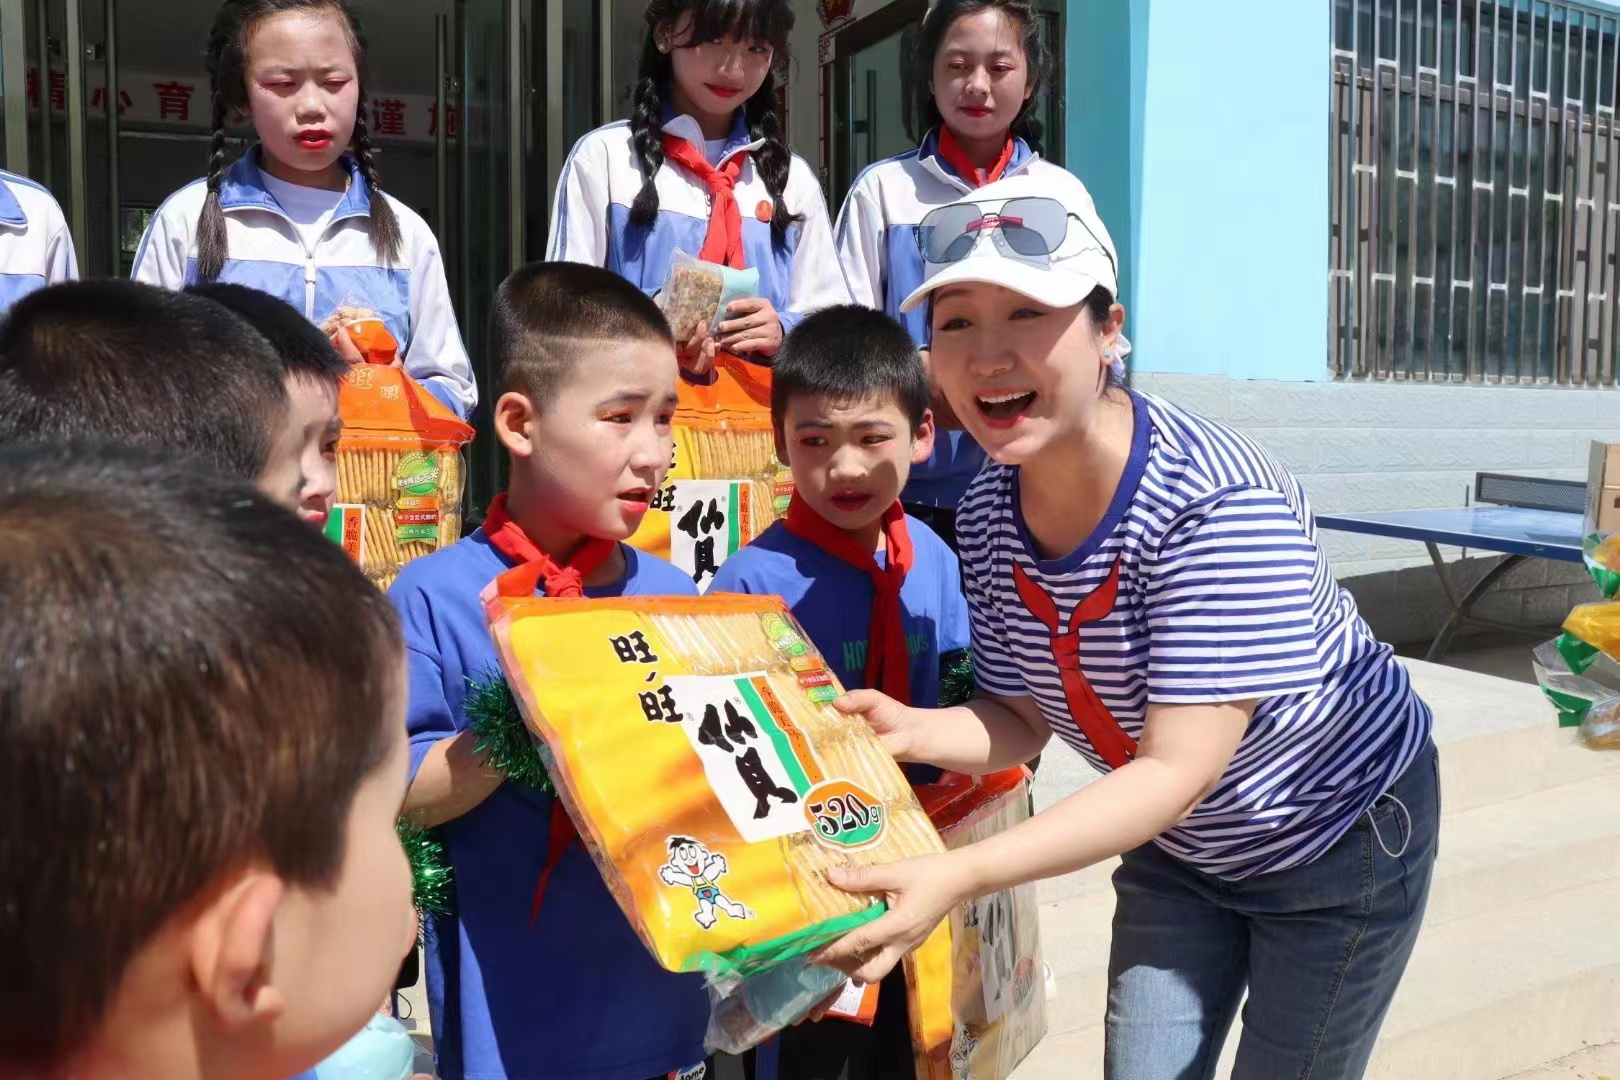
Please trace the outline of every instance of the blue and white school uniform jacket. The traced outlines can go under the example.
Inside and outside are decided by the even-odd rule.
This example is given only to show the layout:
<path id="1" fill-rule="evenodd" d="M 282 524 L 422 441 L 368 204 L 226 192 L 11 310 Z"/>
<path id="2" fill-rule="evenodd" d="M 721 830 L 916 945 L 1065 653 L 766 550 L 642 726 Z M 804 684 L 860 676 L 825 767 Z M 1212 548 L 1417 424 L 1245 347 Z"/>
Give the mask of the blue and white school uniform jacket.
<path id="1" fill-rule="evenodd" d="M 370 238 L 370 192 L 355 162 L 347 160 L 352 182 L 318 243 L 309 251 L 291 219 L 263 184 L 257 146 L 229 168 L 219 194 L 225 215 L 228 254 L 218 280 L 253 287 L 285 300 L 320 326 L 341 305 L 364 306 L 379 315 L 399 344 L 405 371 L 461 416 L 469 416 L 477 402 L 477 390 L 451 302 L 437 240 L 422 218 L 400 201 L 387 195 L 400 225 L 402 239 L 398 261 L 388 264 Z M 199 179 L 171 195 L 154 217 L 138 249 L 131 276 L 136 280 L 178 290 L 196 281 L 197 225 L 207 192 L 206 180 Z"/>
<path id="2" fill-rule="evenodd" d="M 563 167 L 552 215 L 547 259 L 588 263 L 613 270 L 652 296 L 662 288 L 676 249 L 695 257 L 703 245 L 710 221 L 710 197 L 702 181 L 667 160 L 655 176 L 660 208 L 651 226 L 631 225 L 630 210 L 644 182 L 628 122 L 621 121 L 590 132 L 577 142 Z M 786 334 L 811 311 L 851 301 L 833 244 L 828 211 L 816 176 L 801 158 L 794 154 L 783 198 L 788 211 L 803 218 L 789 228 L 783 244 L 774 243 L 769 220 L 760 220 L 760 209 L 772 199 L 750 156 L 740 170 L 734 189 L 741 216 L 747 264 L 760 272 L 759 295 L 771 301 Z M 704 136 L 695 118 L 683 115 L 669 118 L 662 130 L 703 148 Z M 763 142 L 749 140 L 740 112 L 720 163 L 757 149 Z"/>
<path id="3" fill-rule="evenodd" d="M 50 284 L 76 279 L 78 275 L 71 237 L 61 209 L 49 191 L 28 178 L 0 170 L 0 315 L 27 294 Z"/>
<path id="4" fill-rule="evenodd" d="M 917 149 L 867 167 L 856 180 L 841 210 L 835 230 L 838 257 L 854 302 L 884 311 L 904 325 L 920 348 L 929 343 L 927 304 L 902 315 L 898 305 L 924 281 L 924 267 L 917 240 L 918 226 L 930 211 L 970 196 L 976 189 L 960 177 L 938 153 L 938 129 L 933 130 Z M 960 431 L 939 431 L 932 457 L 926 465 L 914 467 L 903 496 L 905 502 L 955 509 L 986 459 L 983 451 L 969 435 Z M 1050 185 L 1052 197 L 1077 205 L 1093 201 L 1081 182 L 1068 171 L 1041 158 L 1021 140 L 1014 139 L 1014 152 L 1002 176 L 1027 173 Z"/>

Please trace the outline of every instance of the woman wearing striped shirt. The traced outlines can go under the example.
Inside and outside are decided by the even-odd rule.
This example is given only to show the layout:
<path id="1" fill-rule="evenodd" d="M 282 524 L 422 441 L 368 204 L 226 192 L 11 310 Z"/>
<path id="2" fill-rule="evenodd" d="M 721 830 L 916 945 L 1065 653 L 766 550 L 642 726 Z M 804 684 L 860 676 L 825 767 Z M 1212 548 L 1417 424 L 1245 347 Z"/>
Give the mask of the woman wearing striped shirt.
<path id="1" fill-rule="evenodd" d="M 827 949 L 824 958 L 867 982 L 879 978 L 963 899 L 1119 857 L 1106 1024 L 1106 1074 L 1115 1080 L 1211 1077 L 1240 1000 L 1247 993 L 1235 1078 L 1360 1077 L 1422 921 L 1435 854 L 1439 795 L 1430 714 L 1390 649 L 1373 638 L 1315 542 L 1313 518 L 1301 485 L 1246 436 L 1120 385 L 1110 372 L 1122 324 L 1113 247 L 1085 192 L 1009 177 L 931 214 L 919 232 L 929 277 L 905 305 L 929 304 L 935 379 L 991 460 L 962 502 L 960 536 L 980 696 L 966 707 L 929 711 L 906 708 L 870 690 L 850 694 L 840 705 L 867 718 L 896 757 L 976 774 L 1028 760 L 1056 733 L 1106 776 L 1012 830 L 959 851 L 834 877 L 845 889 L 887 894 L 891 911 Z"/>

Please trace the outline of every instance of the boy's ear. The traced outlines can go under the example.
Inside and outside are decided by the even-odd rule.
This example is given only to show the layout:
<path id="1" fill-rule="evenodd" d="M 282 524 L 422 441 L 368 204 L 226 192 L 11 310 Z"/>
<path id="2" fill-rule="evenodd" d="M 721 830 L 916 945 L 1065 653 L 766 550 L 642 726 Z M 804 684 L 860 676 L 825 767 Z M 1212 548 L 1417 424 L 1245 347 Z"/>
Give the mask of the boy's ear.
<path id="1" fill-rule="evenodd" d="M 191 927 L 189 964 L 192 981 L 215 1022 L 227 1030 L 238 1030 L 277 1019 L 287 1004 L 281 992 L 270 983 L 274 946 L 275 917 L 286 889 L 282 879 L 267 871 L 254 868 L 228 884 L 204 909 Z"/>
<path id="2" fill-rule="evenodd" d="M 932 409 L 925 410 L 914 432 L 911 459 L 911 465 L 922 465 L 927 463 L 933 452 L 936 429 Z"/>
<path id="3" fill-rule="evenodd" d="M 539 413 L 527 395 L 513 391 L 504 394 L 497 400 L 493 413 L 493 427 L 498 440 L 508 452 L 517 457 L 526 458 L 534 453 L 532 426 Z"/>
<path id="4" fill-rule="evenodd" d="M 785 465 L 789 464 L 786 449 L 786 442 L 781 424 L 774 424 L 773 428 L 774 434 L 775 452 L 777 461 Z"/>

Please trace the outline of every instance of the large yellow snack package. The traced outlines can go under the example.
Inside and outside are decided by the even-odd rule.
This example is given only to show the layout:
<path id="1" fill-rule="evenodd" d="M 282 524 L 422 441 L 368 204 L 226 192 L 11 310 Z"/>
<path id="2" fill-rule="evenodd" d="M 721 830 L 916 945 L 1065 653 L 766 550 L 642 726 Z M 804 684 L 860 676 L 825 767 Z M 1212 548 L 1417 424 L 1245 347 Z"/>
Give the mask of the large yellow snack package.
<path id="1" fill-rule="evenodd" d="M 1046 1033 L 1046 1004 L 1035 885 L 1031 883 L 966 902 L 952 911 L 949 919 L 906 962 L 911 1027 L 918 1080 L 1006 1080 Z M 948 774 L 941 782 L 920 788 L 918 795 L 949 849 L 957 849 L 1009 829 L 1030 816 L 1025 770 L 1020 767 L 978 778 Z"/>
<path id="2" fill-rule="evenodd" d="M 528 582 L 507 574 L 486 590 L 486 608 L 506 676 L 529 726 L 543 740 L 545 760 L 559 797 L 632 926 L 663 967 L 745 979 L 797 958 L 879 913 L 880 907 L 828 884 L 829 868 L 876 864 L 944 850 L 940 839 L 897 766 L 863 721 L 840 713 L 829 704 L 842 690 L 778 598 L 719 595 L 703 598 L 544 599 L 526 595 Z"/>
<path id="3" fill-rule="evenodd" d="M 474 430 L 395 364 L 397 346 L 381 320 L 358 315 L 340 324 L 367 361 L 353 366 L 340 383 L 338 405 L 343 427 L 337 446 L 337 489 L 326 531 L 380 588 L 387 589 L 407 562 L 456 542 L 461 533 L 464 472 L 459 451 L 473 439 Z"/>
<path id="4" fill-rule="evenodd" d="M 784 514 L 792 489 L 790 472 L 777 462 L 770 413 L 770 369 L 721 353 L 709 383 L 683 377 L 678 385 L 678 406 L 674 416 L 675 445 L 670 471 L 650 510 L 629 542 L 635 547 L 668 560 L 690 575 L 700 588 L 706 588 L 724 561 Z"/>

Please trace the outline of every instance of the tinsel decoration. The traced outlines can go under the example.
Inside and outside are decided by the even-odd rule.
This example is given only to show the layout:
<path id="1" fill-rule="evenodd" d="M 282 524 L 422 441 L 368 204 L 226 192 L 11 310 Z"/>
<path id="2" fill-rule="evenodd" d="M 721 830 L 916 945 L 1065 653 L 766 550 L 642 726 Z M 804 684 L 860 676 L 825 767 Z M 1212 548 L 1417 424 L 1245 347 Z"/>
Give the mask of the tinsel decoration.
<path id="1" fill-rule="evenodd" d="M 486 764 L 502 773 L 507 780 L 525 785 L 541 792 L 552 793 L 554 788 L 536 742 L 523 719 L 517 703 L 501 671 L 493 667 L 476 679 L 468 679 L 469 690 L 463 705 L 469 728 L 476 736 L 475 749 Z"/>
<path id="2" fill-rule="evenodd" d="M 413 902 L 418 911 L 425 914 L 448 915 L 452 909 L 451 870 L 442 844 L 433 831 L 419 827 L 402 818 L 396 823 L 396 830 L 407 855 L 412 874 Z"/>
<path id="3" fill-rule="evenodd" d="M 941 657 L 940 707 L 945 708 L 964 704 L 975 696 L 976 690 L 970 650 L 960 648 Z"/>

